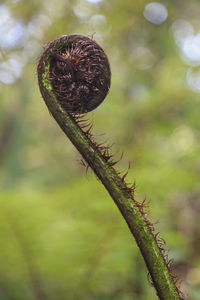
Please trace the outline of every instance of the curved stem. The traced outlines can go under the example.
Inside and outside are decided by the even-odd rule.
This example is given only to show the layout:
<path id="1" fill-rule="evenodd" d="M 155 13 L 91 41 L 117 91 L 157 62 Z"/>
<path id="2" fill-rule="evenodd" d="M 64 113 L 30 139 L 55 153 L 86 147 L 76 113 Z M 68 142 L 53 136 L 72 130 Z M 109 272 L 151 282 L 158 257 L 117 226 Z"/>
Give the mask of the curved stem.
<path id="1" fill-rule="evenodd" d="M 84 158 L 108 191 L 126 221 L 131 232 L 134 237 L 143 256 L 159 298 L 165 300 L 172 300 L 181 299 L 177 288 L 167 266 L 161 250 L 157 244 L 156 237 L 142 214 L 132 194 L 128 191 L 127 186 L 119 175 L 111 165 L 106 160 L 100 151 L 79 126 L 74 117 L 63 109 L 55 97 L 50 81 L 49 63 L 39 63 L 38 74 L 41 92 L 44 98 L 50 112 L 56 121 L 64 132 Z"/>

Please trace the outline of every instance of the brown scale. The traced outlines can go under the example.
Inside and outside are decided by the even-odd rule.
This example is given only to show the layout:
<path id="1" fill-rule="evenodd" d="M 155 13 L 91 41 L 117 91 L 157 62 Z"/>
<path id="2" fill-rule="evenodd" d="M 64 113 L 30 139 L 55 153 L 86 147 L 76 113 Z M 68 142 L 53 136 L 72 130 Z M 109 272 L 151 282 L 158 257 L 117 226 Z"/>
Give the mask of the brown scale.
<path id="1" fill-rule="evenodd" d="M 110 87 L 110 69 L 108 60 L 102 48 L 94 41 L 86 37 L 74 35 L 74 41 L 68 42 L 66 39 L 66 45 L 62 48 L 55 51 L 51 58 L 50 69 L 51 80 L 54 92 L 64 109 L 69 112 L 82 113 L 90 111 L 97 107 L 104 99 L 108 92 Z"/>

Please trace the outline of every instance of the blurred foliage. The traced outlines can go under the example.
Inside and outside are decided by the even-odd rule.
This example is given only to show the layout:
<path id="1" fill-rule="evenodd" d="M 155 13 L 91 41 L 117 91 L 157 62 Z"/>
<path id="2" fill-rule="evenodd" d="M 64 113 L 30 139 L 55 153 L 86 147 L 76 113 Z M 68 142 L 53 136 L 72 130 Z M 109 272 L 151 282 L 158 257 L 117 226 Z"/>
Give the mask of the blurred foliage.
<path id="1" fill-rule="evenodd" d="M 47 42 L 63 34 L 76 33 L 92 36 L 103 46 L 110 60 L 112 75 L 112 86 L 107 99 L 97 110 L 88 114 L 89 119 L 93 120 L 96 139 L 100 141 L 104 140 L 113 145 L 113 151 L 119 157 L 125 153 L 118 166 L 120 170 L 126 169 L 131 160 L 128 182 L 136 180 L 137 189 L 136 198 L 150 200 L 150 218 L 158 222 L 155 229 L 161 233 L 170 249 L 169 256 L 174 258 L 175 273 L 183 280 L 182 287 L 191 300 L 200 299 L 200 187 L 199 183 L 200 163 L 200 121 L 199 117 L 200 105 L 200 38 L 199 1 L 173 0 L 156 2 L 124 0 L 55 0 L 6 0 L 0 4 L 0 138 L 0 219 L 0 241 L 1 245 L 0 262 L 0 299 L 49 299 L 96 299 L 100 300 L 120 299 L 153 300 L 157 298 L 147 279 L 146 267 L 125 223 L 107 193 L 91 172 L 86 172 L 79 162 L 80 157 L 49 114 L 38 90 L 36 69 L 38 58 Z"/>

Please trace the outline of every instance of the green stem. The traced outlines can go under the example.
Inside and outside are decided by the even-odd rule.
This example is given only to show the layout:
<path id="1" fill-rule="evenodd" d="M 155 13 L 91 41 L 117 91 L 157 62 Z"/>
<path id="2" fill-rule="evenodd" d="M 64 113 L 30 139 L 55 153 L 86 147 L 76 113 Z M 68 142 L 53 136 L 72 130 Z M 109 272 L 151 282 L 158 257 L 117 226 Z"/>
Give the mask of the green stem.
<path id="1" fill-rule="evenodd" d="M 148 225 L 140 210 L 127 188 L 127 186 L 115 170 L 105 159 L 99 150 L 79 126 L 73 116 L 68 113 L 61 107 L 54 94 L 49 78 L 50 74 L 48 61 L 44 63 L 45 58 L 44 56 L 42 62 L 39 66 L 38 71 L 38 75 L 41 91 L 50 112 L 56 121 L 64 132 L 84 158 L 108 191 L 126 221 L 131 232 L 134 237 L 143 256 L 159 298 L 165 300 L 170 300 L 181 299 L 165 261 L 162 253 L 157 244 L 155 236 Z"/>

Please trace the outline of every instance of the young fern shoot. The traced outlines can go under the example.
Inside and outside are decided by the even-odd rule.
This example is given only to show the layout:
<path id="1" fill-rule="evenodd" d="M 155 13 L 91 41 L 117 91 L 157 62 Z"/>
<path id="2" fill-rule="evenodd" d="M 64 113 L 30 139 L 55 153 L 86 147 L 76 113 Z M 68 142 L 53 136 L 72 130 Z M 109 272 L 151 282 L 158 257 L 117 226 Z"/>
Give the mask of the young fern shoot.
<path id="1" fill-rule="evenodd" d="M 122 176 L 114 169 L 115 162 L 111 154 L 108 146 L 98 144 L 91 132 L 91 126 L 87 127 L 82 114 L 95 109 L 104 99 L 110 88 L 110 79 L 111 75 L 109 63 L 106 55 L 102 48 L 92 39 L 88 37 L 80 35 L 65 35 L 49 43 L 44 50 L 38 64 L 38 80 L 41 93 L 48 108 L 51 114 L 64 132 L 81 154 L 84 160 L 91 168 L 100 180 L 107 190 L 119 209 L 137 243 L 146 264 L 159 299 L 166 300 L 174 300 L 183 299 L 183 296 L 175 284 L 175 280 L 170 271 L 170 264 L 164 252 L 162 239 L 157 236 L 154 232 L 153 224 L 147 218 L 144 209 L 146 203 L 140 203 L 134 199 L 134 185 L 131 187 L 126 184 L 125 180 L 126 174 Z"/>

